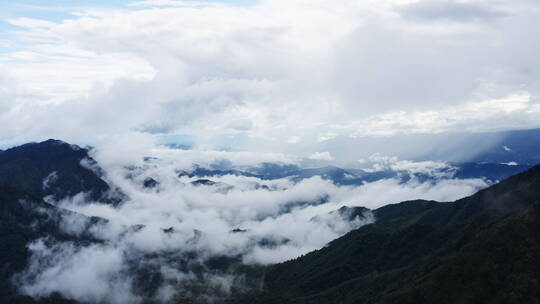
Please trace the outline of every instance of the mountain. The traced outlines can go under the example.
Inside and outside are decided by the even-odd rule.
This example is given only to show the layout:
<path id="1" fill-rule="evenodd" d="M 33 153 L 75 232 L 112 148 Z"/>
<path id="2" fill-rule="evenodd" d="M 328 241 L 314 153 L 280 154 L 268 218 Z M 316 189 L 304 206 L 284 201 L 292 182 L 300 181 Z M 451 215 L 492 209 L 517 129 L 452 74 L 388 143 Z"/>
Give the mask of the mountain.
<path id="1" fill-rule="evenodd" d="M 265 163 L 258 167 L 246 168 L 245 170 L 231 169 L 217 169 L 198 167 L 194 170 L 189 172 L 185 171 L 180 171 L 177 177 L 202 178 L 219 177 L 227 175 L 253 177 L 265 180 L 269 180 L 285 178 L 297 182 L 317 176 L 330 181 L 337 185 L 344 185 L 349 186 L 360 185 L 366 182 L 374 182 L 379 180 L 395 178 L 403 182 L 407 182 L 414 178 L 423 182 L 442 178 L 436 175 L 418 172 L 410 172 L 403 170 L 397 170 L 385 169 L 377 171 L 373 171 L 351 168 L 344 169 L 334 166 L 328 166 L 316 168 L 302 168 L 292 165 L 283 165 L 277 164 Z M 532 165 L 512 163 L 486 163 L 469 162 L 465 163 L 450 163 L 448 168 L 441 169 L 443 174 L 449 177 L 461 179 L 475 178 L 479 178 L 494 182 L 502 180 L 508 177 L 526 170 Z"/>
<path id="2" fill-rule="evenodd" d="M 88 197 L 93 200 L 113 204 L 119 203 L 118 192 L 116 198 L 111 196 L 111 186 L 102 178 L 103 174 L 97 164 L 89 155 L 89 150 L 57 140 L 49 140 L 38 143 L 31 143 L 16 147 L 0 152 L 0 185 L 15 188 L 39 198 L 50 196 L 56 201 L 83 192 L 87 193 Z"/>
<path id="3" fill-rule="evenodd" d="M 17 295 L 9 279 L 16 273 L 21 271 L 28 265 L 30 254 L 27 246 L 31 241 L 45 237 L 52 241 L 72 241 L 79 245 L 97 241 L 88 234 L 82 233 L 76 237 L 63 231 L 60 226 L 62 216 L 78 217 L 89 226 L 106 220 L 95 218 L 88 218 L 57 207 L 45 201 L 44 198 L 51 197 L 56 200 L 65 198 L 85 191 L 92 200 L 115 204 L 120 200 L 109 197 L 111 187 L 101 178 L 100 170 L 86 150 L 57 140 L 49 140 L 44 142 L 27 144 L 0 152 L 0 278 L 0 303 L 75 303 L 62 299 L 58 294 L 39 300 Z"/>
<path id="4" fill-rule="evenodd" d="M 232 298 L 230 303 L 451 303 L 540 303 L 540 297 L 540 214 L 540 165 L 461 200 L 444 203 L 419 200 L 390 205 L 374 210 L 376 222 L 359 228 L 332 242 L 323 248 L 293 260 L 267 267 L 264 291 Z"/>

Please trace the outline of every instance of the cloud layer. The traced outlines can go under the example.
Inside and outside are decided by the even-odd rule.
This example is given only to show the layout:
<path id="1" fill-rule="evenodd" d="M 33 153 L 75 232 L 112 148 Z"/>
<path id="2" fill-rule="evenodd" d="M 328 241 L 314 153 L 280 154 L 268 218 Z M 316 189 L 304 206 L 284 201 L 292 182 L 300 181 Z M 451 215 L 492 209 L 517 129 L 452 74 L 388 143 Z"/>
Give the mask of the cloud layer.
<path id="1" fill-rule="evenodd" d="M 403 161 L 378 155 L 371 160 L 384 170 L 399 170 L 411 174 L 420 173 L 434 177 L 431 181 L 386 179 L 357 186 L 338 186 L 317 176 L 297 182 L 287 179 L 265 180 L 253 177 L 228 175 L 205 178 L 181 174 L 194 168 L 187 152 L 175 150 L 155 150 L 153 155 L 158 157 L 134 162 L 116 158 L 117 148 L 110 146 L 111 151 L 97 150 L 94 155 L 104 170 L 106 179 L 119 187 L 126 196 L 125 201 L 117 207 L 89 201 L 84 193 L 51 204 L 89 216 L 97 216 L 108 220 L 90 225 L 89 219 L 73 213 L 62 214 L 60 226 L 65 233 L 76 236 L 91 235 L 100 242 L 86 244 L 49 238 L 36 240 L 28 246 L 32 254 L 31 263 L 27 270 L 14 278 L 24 293 L 34 296 L 45 296 L 57 291 L 67 297 L 89 302 L 138 303 L 143 297 L 166 301 L 175 296 L 192 296 L 188 287 L 193 282 L 203 282 L 215 287 L 205 295 L 227 294 L 233 286 L 253 285 L 260 277 L 248 280 L 243 274 L 222 269 L 214 269 L 208 261 L 216 257 L 224 257 L 240 263 L 253 265 L 275 263 L 297 257 L 319 248 L 346 233 L 377 220 L 369 209 L 354 215 L 353 209 L 344 213 L 336 211 L 343 206 L 377 208 L 384 205 L 418 198 L 449 201 L 471 194 L 488 185 L 481 179 L 452 179 L 451 168 L 444 164 L 431 162 L 418 163 Z M 250 164 L 243 158 L 227 157 L 236 154 L 232 152 L 219 157 L 234 166 Z M 148 295 L 141 291 L 141 286 L 152 286 L 147 277 L 150 272 L 158 278 L 155 290 Z M 207 157 L 207 164 L 216 163 L 215 155 Z M 199 164 L 202 156 L 197 154 Z"/>
<path id="2" fill-rule="evenodd" d="M 8 36 L 16 45 L 0 55 L 1 135 L 4 144 L 53 137 L 80 142 L 135 132 L 155 134 L 190 134 L 199 147 L 228 148 L 282 152 L 323 142 L 329 138 L 374 136 L 409 133 L 425 134 L 464 131 L 479 131 L 538 127 L 538 62 L 535 58 L 540 46 L 535 34 L 540 6 L 534 1 L 459 1 L 447 0 L 425 1 L 305 1 L 264 0 L 247 5 L 174 1 L 144 1 L 120 8 L 73 9 L 71 18 L 58 22 L 21 17 L 6 20 L 19 28 Z M 305 156 L 321 151 L 308 147 L 301 152 Z"/>

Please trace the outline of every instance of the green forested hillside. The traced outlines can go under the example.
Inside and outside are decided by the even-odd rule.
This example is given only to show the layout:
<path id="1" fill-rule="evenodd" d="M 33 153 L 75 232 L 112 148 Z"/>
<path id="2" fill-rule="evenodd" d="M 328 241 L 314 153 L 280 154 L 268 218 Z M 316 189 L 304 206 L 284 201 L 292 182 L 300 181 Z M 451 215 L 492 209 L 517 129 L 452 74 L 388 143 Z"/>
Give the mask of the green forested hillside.
<path id="1" fill-rule="evenodd" d="M 412 201 L 383 207 L 375 211 L 377 222 L 352 232 L 330 243 L 327 247 L 291 261 L 268 267 L 263 291 L 233 298 L 230 303 L 432 303 L 540 303 L 540 297 L 540 175 L 540 167 L 534 167 L 528 171 L 517 175 L 467 198 L 455 202 L 443 203 L 424 201 Z"/>
<path id="2" fill-rule="evenodd" d="M 110 190 L 110 186 L 102 179 L 99 172 L 92 172 L 99 169 L 94 160 L 88 155 L 88 150 L 53 139 L 38 143 L 31 143 L 16 147 L 0 152 L 0 186 L 7 186 L 15 188 L 38 197 L 42 197 L 50 195 L 55 199 L 62 199 L 85 191 L 91 199 L 103 201 L 109 203 L 117 204 L 118 200 L 107 198 L 103 195 Z"/>

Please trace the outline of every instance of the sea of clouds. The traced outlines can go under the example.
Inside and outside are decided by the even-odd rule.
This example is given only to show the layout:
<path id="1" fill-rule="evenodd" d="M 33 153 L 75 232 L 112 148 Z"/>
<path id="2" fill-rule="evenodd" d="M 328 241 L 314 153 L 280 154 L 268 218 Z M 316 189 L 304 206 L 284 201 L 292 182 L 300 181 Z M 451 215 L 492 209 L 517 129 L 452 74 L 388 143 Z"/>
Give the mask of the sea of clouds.
<path id="1" fill-rule="evenodd" d="M 193 170 L 196 164 L 206 166 L 221 160 L 239 166 L 257 166 L 257 162 L 270 160 L 264 156 L 252 157 L 248 154 L 229 152 L 199 152 L 165 149 L 150 150 L 152 157 L 145 159 L 126 153 L 123 159 L 109 149 L 119 152 L 116 145 L 100 150 L 94 150 L 94 156 L 104 173 L 104 178 L 122 194 L 123 200 L 118 206 L 90 201 L 84 193 L 59 201 L 48 201 L 56 206 L 75 212 L 62 214 L 59 225 L 63 232 L 76 237 L 91 236 L 88 242 L 61 241 L 51 238 L 39 239 L 28 245 L 32 255 L 30 266 L 15 278 L 24 293 L 39 297 L 58 292 L 67 297 L 90 303 L 138 303 L 149 297 L 156 302 L 166 302 L 177 296 L 202 297 L 206 300 L 221 299 L 237 286 L 260 286 L 264 276 L 248 277 L 228 266 L 219 268 L 208 266 L 208 261 L 218 257 L 226 259 L 230 265 L 264 265 L 286 261 L 323 247 L 328 243 L 352 230 L 377 220 L 369 209 L 353 220 L 335 211 L 342 207 L 366 207 L 372 210 L 385 205 L 415 199 L 450 201 L 469 195 L 489 184 L 481 179 L 452 179 L 452 167 L 442 163 L 401 161 L 395 158 L 376 155 L 371 158 L 374 170 L 400 170 L 411 174 L 411 179 L 389 178 L 354 186 L 341 186 L 317 176 L 299 181 L 287 178 L 269 180 L 253 177 L 230 175 L 205 177 L 212 182 L 200 183 L 201 177 L 182 174 Z M 195 282 L 209 286 L 202 294 L 195 294 L 187 286 L 192 286 Z M 414 178 L 414 172 L 433 176 L 430 180 Z M 107 221 L 94 221 L 89 216 L 103 218 Z M 155 182 L 152 186 L 144 185 L 150 178 Z M 146 284 L 154 286 L 150 291 L 145 289 Z M 279 156 L 280 161 L 291 161 Z"/>

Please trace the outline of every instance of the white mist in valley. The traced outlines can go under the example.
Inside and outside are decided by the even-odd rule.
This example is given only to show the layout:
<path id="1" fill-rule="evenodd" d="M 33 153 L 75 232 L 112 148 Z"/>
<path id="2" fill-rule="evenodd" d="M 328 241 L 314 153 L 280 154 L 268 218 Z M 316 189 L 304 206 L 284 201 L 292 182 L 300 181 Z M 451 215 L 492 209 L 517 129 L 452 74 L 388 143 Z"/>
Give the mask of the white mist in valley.
<path id="1" fill-rule="evenodd" d="M 228 269 L 216 269 L 206 265 L 214 257 L 234 260 L 238 265 L 263 265 L 286 261 L 323 247 L 329 242 L 353 230 L 377 220 L 374 214 L 366 209 L 352 217 L 337 210 L 344 206 L 374 209 L 384 205 L 414 199 L 448 201 L 469 195 L 489 184 L 481 179 L 452 179 L 448 164 L 429 162 L 416 163 L 378 156 L 372 158 L 379 166 L 426 174 L 434 177 L 426 182 L 413 177 L 405 182 L 396 177 L 354 186 L 340 186 L 319 176 L 298 180 L 292 178 L 268 179 L 247 176 L 229 175 L 206 177 L 188 175 L 197 165 L 207 166 L 217 162 L 226 162 L 236 166 L 254 166 L 263 161 L 290 161 L 281 156 L 276 159 L 263 155 L 253 156 L 231 152 L 201 152 L 160 149 L 149 150 L 153 157 L 142 158 L 128 153 L 123 155 L 114 145 L 93 152 L 106 180 L 124 195 L 119 206 L 90 201 L 84 193 L 59 201 L 49 201 L 54 205 L 76 212 L 62 214 L 60 226 L 66 234 L 76 236 L 90 236 L 92 242 L 84 243 L 51 239 L 39 239 L 28 245 L 32 253 L 31 265 L 15 278 L 24 293 L 34 296 L 45 296 L 57 291 L 66 297 L 87 302 L 136 303 L 142 299 L 137 283 L 142 273 L 156 273 L 160 275 L 152 295 L 154 300 L 162 302 L 191 291 L 182 287 L 194 281 L 202 281 L 215 287 L 212 295 L 204 295 L 207 299 L 229 293 L 234 286 L 246 284 L 244 276 Z"/>

